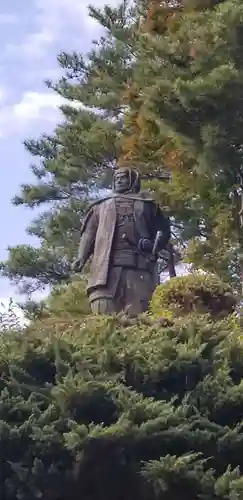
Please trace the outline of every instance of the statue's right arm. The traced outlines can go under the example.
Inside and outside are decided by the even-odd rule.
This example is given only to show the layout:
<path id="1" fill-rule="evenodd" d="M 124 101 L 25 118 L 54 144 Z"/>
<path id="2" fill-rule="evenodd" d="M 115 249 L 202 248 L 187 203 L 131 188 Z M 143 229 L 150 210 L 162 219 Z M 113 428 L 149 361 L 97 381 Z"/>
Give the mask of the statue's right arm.
<path id="1" fill-rule="evenodd" d="M 75 261 L 74 266 L 75 270 L 81 271 L 84 266 L 93 253 L 96 236 L 97 231 L 98 227 L 98 207 L 95 206 L 90 209 L 85 218 L 81 230 L 81 234 L 79 247 L 77 260 Z"/>

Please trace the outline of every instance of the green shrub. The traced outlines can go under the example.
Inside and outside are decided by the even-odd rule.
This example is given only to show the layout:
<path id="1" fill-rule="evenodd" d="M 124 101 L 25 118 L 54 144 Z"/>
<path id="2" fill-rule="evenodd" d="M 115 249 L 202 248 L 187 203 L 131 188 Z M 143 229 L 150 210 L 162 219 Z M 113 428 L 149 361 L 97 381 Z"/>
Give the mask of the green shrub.
<path id="1" fill-rule="evenodd" d="M 188 276 L 176 277 L 157 287 L 154 293 L 151 303 L 151 310 L 154 315 L 164 315 L 163 311 L 166 310 L 177 316 L 188 314 L 192 312 L 201 313 L 209 313 L 214 317 L 222 317 L 234 312 L 237 303 L 237 299 L 229 285 L 222 282 L 218 277 L 213 275 L 189 274 Z"/>
<path id="2" fill-rule="evenodd" d="M 243 438 L 242 425 L 243 403 L 243 347 L 240 327 L 234 315 L 219 321 L 200 316 L 175 318 L 173 324 L 163 327 L 160 320 L 156 322 L 148 315 L 135 320 L 86 316 L 86 318 L 50 317 L 32 324 L 22 335 L 10 334 L 0 337 L 0 423 L 1 483 L 0 498 L 9 500 L 42 498 L 48 500 L 181 500 L 230 500 L 243 498 L 242 472 L 243 468 Z"/>
<path id="3" fill-rule="evenodd" d="M 52 292 L 47 301 L 47 309 L 50 315 L 55 315 L 63 315 L 62 314 L 74 316 L 84 316 L 90 313 L 91 311 L 86 292 L 87 283 L 85 279 L 80 279 L 67 284 L 65 284 L 54 288 Z"/>

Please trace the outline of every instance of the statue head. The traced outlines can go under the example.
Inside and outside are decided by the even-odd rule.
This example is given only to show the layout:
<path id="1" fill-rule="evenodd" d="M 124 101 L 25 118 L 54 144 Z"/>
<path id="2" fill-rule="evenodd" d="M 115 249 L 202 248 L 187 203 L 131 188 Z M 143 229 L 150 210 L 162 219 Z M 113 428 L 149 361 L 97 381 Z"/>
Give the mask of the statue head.
<path id="1" fill-rule="evenodd" d="M 138 172 L 132 169 L 128 168 L 120 168 L 114 171 L 112 187 L 114 192 L 123 194 L 128 192 L 139 193 L 140 189 L 140 177 Z"/>

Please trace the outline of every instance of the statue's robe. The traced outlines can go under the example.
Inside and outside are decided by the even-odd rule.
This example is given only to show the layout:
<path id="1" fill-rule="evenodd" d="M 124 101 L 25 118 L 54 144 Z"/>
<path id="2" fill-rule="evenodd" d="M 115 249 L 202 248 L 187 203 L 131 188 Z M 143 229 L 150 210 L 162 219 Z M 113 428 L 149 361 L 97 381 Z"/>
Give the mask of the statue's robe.
<path id="1" fill-rule="evenodd" d="M 168 242 L 170 237 L 170 226 L 169 222 L 153 199 L 131 194 L 122 195 L 118 194 L 113 195 L 96 202 L 91 206 L 85 218 L 81 231 L 81 237 L 79 251 L 79 259 L 82 266 L 86 263 L 88 259 L 92 256 L 88 286 L 87 290 L 89 295 L 95 289 L 106 286 L 110 267 L 112 246 L 116 224 L 116 209 L 115 198 L 125 197 L 134 200 L 134 217 L 136 226 L 140 237 L 147 238 L 153 241 L 157 231 L 161 230 L 163 234 L 162 240 L 159 247 L 164 248 Z"/>

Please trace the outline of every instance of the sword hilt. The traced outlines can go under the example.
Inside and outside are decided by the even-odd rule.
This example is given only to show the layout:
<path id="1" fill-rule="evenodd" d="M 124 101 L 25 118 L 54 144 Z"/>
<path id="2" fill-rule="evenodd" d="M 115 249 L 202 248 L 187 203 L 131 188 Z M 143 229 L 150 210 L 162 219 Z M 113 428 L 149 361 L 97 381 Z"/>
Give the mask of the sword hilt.
<path id="1" fill-rule="evenodd" d="M 160 241 L 163 235 L 162 231 L 157 231 L 152 251 L 152 255 L 155 257 L 157 255 L 158 247 Z"/>

